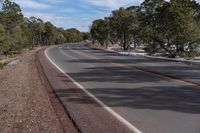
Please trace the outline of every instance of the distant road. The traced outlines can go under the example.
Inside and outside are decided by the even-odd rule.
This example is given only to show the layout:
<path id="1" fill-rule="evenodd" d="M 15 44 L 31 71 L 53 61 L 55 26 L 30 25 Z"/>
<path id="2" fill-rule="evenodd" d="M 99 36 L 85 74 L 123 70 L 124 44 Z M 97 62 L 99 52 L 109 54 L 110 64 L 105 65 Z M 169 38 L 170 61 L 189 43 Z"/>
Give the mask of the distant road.
<path id="1" fill-rule="evenodd" d="M 66 45 L 49 47 L 46 51 L 47 56 L 64 72 L 72 78 L 77 84 L 69 90 L 63 86 L 62 90 L 57 87 L 56 93 L 64 104 L 72 113 L 72 117 L 74 117 L 83 132 L 118 132 L 129 132 L 131 128 L 135 128 L 135 131 L 146 133 L 200 133 L 200 70 L 199 66 L 188 65 L 181 63 L 155 59 L 150 59 L 143 57 L 136 57 L 124 56 L 114 53 L 106 52 L 99 50 L 95 50 L 85 47 L 84 44 L 70 44 Z M 80 93 L 84 93 L 77 90 L 82 87 L 98 100 L 106 105 L 104 108 L 99 105 L 93 106 L 95 100 L 84 100 L 87 96 Z M 64 84 L 69 84 L 69 81 L 65 79 L 61 81 L 66 83 Z M 106 110 L 98 113 L 96 107 L 99 110 Z M 76 93 L 71 92 L 76 87 Z M 112 111 L 117 114 L 112 115 Z M 100 126 L 93 127 L 95 124 Z M 94 110 L 90 112 L 92 107 Z M 104 118 L 106 122 L 102 122 Z"/>

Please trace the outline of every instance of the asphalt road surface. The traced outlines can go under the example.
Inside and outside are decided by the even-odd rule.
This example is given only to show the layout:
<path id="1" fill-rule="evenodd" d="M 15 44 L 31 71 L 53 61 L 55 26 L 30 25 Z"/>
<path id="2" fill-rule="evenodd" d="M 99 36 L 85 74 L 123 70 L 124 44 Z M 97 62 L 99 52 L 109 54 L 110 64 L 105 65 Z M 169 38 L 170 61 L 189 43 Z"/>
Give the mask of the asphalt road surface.
<path id="1" fill-rule="evenodd" d="M 55 64 L 89 92 L 129 123 L 143 133 L 200 133 L 200 70 L 198 65 L 190 65 L 182 63 L 156 59 L 152 59 L 138 56 L 139 57 L 124 56 L 114 53 L 91 49 L 81 44 L 66 44 L 68 45 L 55 46 L 51 47 L 46 50 L 47 55 Z M 83 98 L 73 97 L 70 102 L 72 104 L 88 105 L 86 107 L 93 103 L 92 99 L 86 102 L 85 103 Z M 65 92 L 56 92 L 63 97 Z M 127 124 L 120 121 L 126 129 Z M 113 117 L 108 111 L 104 111 L 109 115 Z M 94 121 L 98 123 L 98 119 L 94 118 Z"/>

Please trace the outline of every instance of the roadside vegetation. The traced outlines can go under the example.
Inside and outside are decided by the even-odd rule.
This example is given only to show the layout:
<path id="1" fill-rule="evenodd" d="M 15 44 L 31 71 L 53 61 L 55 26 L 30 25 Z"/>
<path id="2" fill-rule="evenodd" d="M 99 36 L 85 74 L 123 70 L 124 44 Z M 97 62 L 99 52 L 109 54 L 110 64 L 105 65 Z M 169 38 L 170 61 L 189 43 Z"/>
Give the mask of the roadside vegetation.
<path id="1" fill-rule="evenodd" d="M 131 46 L 135 49 L 141 46 L 149 55 L 157 53 L 163 53 L 169 57 L 174 58 L 177 56 L 187 57 L 191 57 L 199 55 L 200 41 L 200 6 L 198 2 L 194 0 L 172 0 L 168 1 L 162 0 L 146 0 L 139 6 L 133 6 L 126 8 L 121 8 L 117 10 L 112 11 L 111 15 L 102 19 L 97 20 L 93 21 L 91 28 L 91 34 L 93 42 L 97 42 L 103 46 L 107 46 L 113 44 L 117 44 L 122 47 L 124 51 L 129 50 Z"/>
<path id="2" fill-rule="evenodd" d="M 3 69 L 3 68 L 5 64 L 0 62 L 0 70 Z"/>
<path id="3" fill-rule="evenodd" d="M 18 53 L 24 48 L 33 48 L 37 46 L 44 46 L 56 44 L 60 44 L 70 42 L 78 42 L 83 40 L 83 39 L 87 40 L 89 37 L 88 33 L 83 33 L 74 28 L 70 29 L 67 29 L 59 28 L 55 26 L 51 23 L 49 22 L 45 22 L 39 18 L 34 17 L 27 18 L 23 15 L 19 5 L 14 2 L 12 2 L 9 0 L 4 0 L 1 5 L 2 9 L 0 11 L 0 56 L 2 55 L 6 56 Z"/>

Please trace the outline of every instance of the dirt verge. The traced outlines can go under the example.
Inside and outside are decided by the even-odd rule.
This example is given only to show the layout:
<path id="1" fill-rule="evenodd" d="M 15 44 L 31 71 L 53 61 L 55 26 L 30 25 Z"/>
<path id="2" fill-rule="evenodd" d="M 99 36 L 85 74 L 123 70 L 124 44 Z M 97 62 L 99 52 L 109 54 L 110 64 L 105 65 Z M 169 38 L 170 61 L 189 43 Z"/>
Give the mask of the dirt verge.
<path id="1" fill-rule="evenodd" d="M 41 79 L 41 75 L 38 75 L 42 72 L 36 68 L 36 54 L 38 50 L 33 50 L 28 52 L 22 56 L 18 57 L 21 61 L 18 65 L 7 66 L 2 70 L 0 70 L 0 132 L 4 133 L 27 133 L 31 132 L 38 133 L 50 133 L 77 132 L 75 128 L 72 123 L 67 116 L 62 110 L 62 106 L 56 101 L 54 96 L 48 85 L 45 81 Z M 62 115 L 64 117 L 59 117 Z"/>

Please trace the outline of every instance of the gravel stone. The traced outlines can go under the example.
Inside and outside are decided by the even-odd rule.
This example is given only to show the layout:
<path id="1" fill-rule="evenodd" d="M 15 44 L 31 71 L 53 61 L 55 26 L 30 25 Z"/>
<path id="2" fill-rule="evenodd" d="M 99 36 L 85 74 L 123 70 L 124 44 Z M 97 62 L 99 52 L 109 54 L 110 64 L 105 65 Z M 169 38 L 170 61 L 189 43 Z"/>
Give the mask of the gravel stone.
<path id="1" fill-rule="evenodd" d="M 7 66 L 2 70 L 0 70 L 0 132 L 3 133 L 60 133 L 65 132 L 63 129 L 62 124 L 59 119 L 53 106 L 45 85 L 44 85 L 39 77 L 39 74 L 36 65 L 35 60 L 37 50 L 33 50 L 28 52 L 20 57 L 19 56 L 20 63 L 11 66 Z"/>

